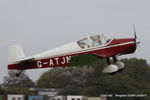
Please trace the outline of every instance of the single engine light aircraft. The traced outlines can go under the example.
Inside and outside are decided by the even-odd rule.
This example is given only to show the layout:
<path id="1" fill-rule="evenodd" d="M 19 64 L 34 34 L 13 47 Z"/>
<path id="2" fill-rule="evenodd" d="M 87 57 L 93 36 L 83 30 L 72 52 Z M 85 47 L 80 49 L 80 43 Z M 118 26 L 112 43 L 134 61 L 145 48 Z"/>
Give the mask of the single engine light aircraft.
<path id="1" fill-rule="evenodd" d="M 69 44 L 44 52 L 30 57 L 25 57 L 25 55 L 20 45 L 19 44 L 15 45 L 9 46 L 8 51 L 8 69 L 11 70 L 18 70 L 16 74 L 18 77 L 23 70 L 32 69 L 42 68 L 61 67 L 66 67 L 71 66 L 84 65 L 87 63 L 93 62 L 94 61 L 98 58 L 99 59 L 106 59 L 108 66 L 105 68 L 104 68 L 102 72 L 110 74 L 117 72 L 123 69 L 125 64 L 119 61 L 118 62 L 117 56 L 119 56 L 134 53 L 139 42 L 135 41 L 137 40 L 135 29 L 134 32 L 135 38 L 131 38 L 107 39 L 105 38 L 104 34 L 91 36 L 78 41 L 73 42 Z M 112 57 L 113 61 L 109 59 Z"/>

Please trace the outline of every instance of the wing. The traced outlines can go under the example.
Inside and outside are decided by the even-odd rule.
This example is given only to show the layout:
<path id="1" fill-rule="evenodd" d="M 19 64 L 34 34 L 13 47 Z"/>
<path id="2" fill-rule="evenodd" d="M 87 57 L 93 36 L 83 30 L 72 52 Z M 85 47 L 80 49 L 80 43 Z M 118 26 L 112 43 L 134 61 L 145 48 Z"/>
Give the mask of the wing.
<path id="1" fill-rule="evenodd" d="M 83 54 L 81 55 L 73 56 L 70 61 L 68 66 L 79 66 L 91 64 L 91 63 L 103 58 L 105 57 L 99 55 L 93 54 Z"/>

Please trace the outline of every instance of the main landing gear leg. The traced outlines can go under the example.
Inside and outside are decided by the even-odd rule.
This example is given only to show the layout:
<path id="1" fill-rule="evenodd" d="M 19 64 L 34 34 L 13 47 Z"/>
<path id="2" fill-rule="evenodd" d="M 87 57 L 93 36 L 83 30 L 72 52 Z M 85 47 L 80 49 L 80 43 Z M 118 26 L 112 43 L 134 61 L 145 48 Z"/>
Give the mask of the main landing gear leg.
<path id="1" fill-rule="evenodd" d="M 116 56 L 113 56 L 113 58 L 115 65 L 119 66 L 118 67 L 118 70 L 119 72 L 123 70 L 124 68 L 124 63 L 123 63 L 119 61 L 118 60 Z"/>

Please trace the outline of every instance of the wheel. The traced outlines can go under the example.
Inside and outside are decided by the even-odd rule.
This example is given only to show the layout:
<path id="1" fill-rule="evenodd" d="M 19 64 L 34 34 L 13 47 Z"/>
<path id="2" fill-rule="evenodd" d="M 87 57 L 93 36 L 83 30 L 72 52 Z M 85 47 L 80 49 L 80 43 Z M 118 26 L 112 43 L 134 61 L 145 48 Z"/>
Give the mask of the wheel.
<path id="1" fill-rule="evenodd" d="M 118 71 L 118 67 L 116 65 L 112 64 L 111 64 L 105 68 L 104 69 L 102 72 L 105 73 L 109 73 L 107 74 L 111 73 L 110 74 Z"/>

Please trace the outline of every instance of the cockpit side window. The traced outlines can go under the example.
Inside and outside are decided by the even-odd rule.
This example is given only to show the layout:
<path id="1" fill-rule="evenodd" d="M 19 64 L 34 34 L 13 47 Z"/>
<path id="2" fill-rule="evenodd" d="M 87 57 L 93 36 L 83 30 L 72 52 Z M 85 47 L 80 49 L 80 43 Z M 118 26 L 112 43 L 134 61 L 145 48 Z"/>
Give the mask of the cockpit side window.
<path id="1" fill-rule="evenodd" d="M 89 43 L 88 38 L 84 38 L 86 39 L 83 39 L 77 42 L 79 46 L 83 49 L 89 48 L 90 47 Z"/>
<path id="2" fill-rule="evenodd" d="M 111 40 L 106 40 L 105 36 L 103 34 L 101 35 L 94 35 L 87 38 L 85 38 L 81 40 L 77 41 L 77 44 L 83 49 L 89 48 L 92 47 L 96 47 L 101 46 L 106 44 Z"/>
<path id="3" fill-rule="evenodd" d="M 92 47 L 94 47 L 102 45 L 102 43 L 101 39 L 99 35 L 95 35 L 90 37 L 92 41 Z"/>

